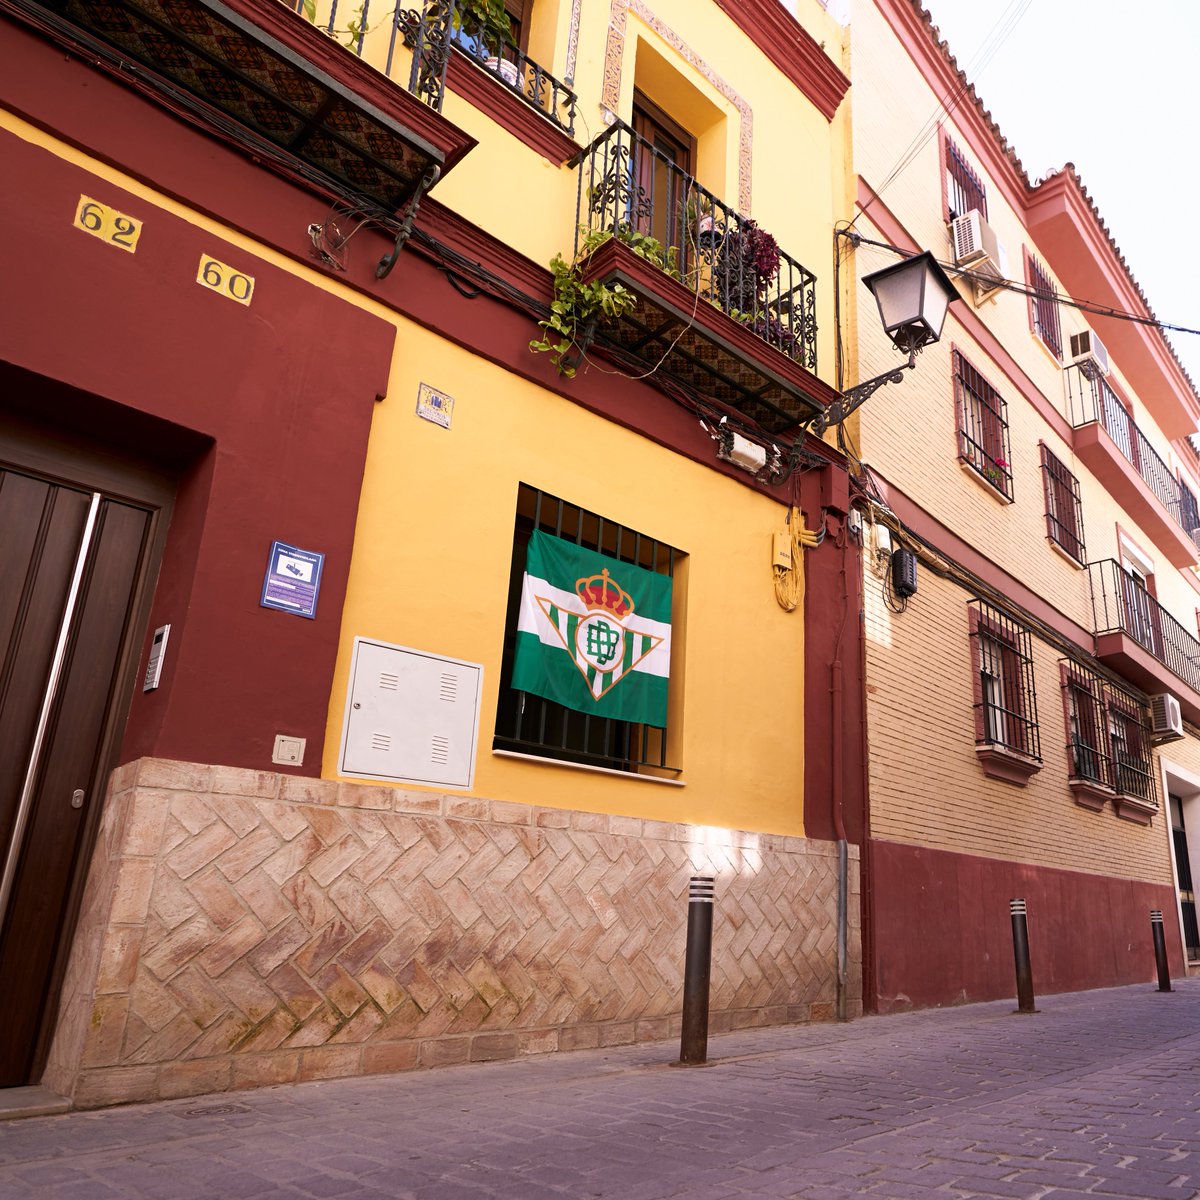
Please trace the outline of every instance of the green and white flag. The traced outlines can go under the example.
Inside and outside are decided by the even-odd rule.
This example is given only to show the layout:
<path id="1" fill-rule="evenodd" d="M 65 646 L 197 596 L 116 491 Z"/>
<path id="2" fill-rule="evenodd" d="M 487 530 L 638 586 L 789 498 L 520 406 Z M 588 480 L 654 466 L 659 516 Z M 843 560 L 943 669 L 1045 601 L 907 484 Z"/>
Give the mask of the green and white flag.
<path id="1" fill-rule="evenodd" d="M 662 727 L 666 726 L 672 578 L 598 553 L 536 530 L 530 539 L 520 605 L 512 687 L 544 697 L 572 709 L 601 716 Z"/>

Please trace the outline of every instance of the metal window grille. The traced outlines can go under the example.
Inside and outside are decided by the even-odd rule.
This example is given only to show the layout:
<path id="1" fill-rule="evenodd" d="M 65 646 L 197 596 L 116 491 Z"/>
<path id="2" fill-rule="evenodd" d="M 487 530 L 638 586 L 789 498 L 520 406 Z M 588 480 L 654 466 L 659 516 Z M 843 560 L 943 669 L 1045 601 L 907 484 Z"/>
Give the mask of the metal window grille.
<path id="1" fill-rule="evenodd" d="M 1044 268 L 1035 259 L 1031 258 L 1027 262 L 1029 283 L 1036 293 L 1031 299 L 1031 308 L 1034 332 L 1058 359 L 1062 358 L 1062 339 L 1058 305 L 1053 284 Z"/>
<path id="2" fill-rule="evenodd" d="M 1009 500 L 1013 499 L 1013 483 L 1006 402 L 999 394 L 958 351 L 953 351 L 953 363 L 959 450 L 959 457 Z"/>
<path id="3" fill-rule="evenodd" d="M 1158 799 L 1150 748 L 1150 728 L 1145 708 L 1131 695 L 1111 686 L 1108 709 L 1109 733 L 1114 771 L 1113 786 L 1118 795 L 1131 796 L 1158 807 Z"/>
<path id="4" fill-rule="evenodd" d="M 1195 495 L 1187 484 L 1181 478 L 1178 482 L 1180 504 L 1180 524 L 1188 533 L 1194 543 L 1200 546 L 1200 506 Z"/>
<path id="5" fill-rule="evenodd" d="M 980 599 L 969 601 L 975 613 L 971 635 L 979 686 L 975 705 L 977 744 L 1002 746 L 1041 762 L 1040 743 L 1032 653 L 1032 639 L 1030 631 L 999 609 Z"/>
<path id="6" fill-rule="evenodd" d="M 667 762 L 668 728 L 628 722 L 572 710 L 547 699 L 505 686 L 499 698 L 494 747 L 584 764 L 634 772 L 650 768 L 675 772 L 682 769 Z M 521 589 L 529 540 L 534 529 L 543 531 L 618 560 L 672 577 L 683 554 L 673 547 L 525 484 L 519 486 L 501 679 L 511 681 Z"/>
<path id="7" fill-rule="evenodd" d="M 977 209 L 986 221 L 987 217 L 986 190 L 982 182 L 955 145 L 947 139 L 945 146 L 947 179 L 947 203 L 949 215 L 951 220 L 963 215 L 972 209 Z"/>
<path id="8" fill-rule="evenodd" d="M 1078 562 L 1086 563 L 1079 482 L 1066 466 L 1043 445 L 1041 449 L 1041 457 L 1045 495 L 1048 536 Z"/>
<path id="9" fill-rule="evenodd" d="M 1118 795 L 1130 796 L 1158 807 L 1158 798 L 1151 753 L 1151 735 L 1149 715 L 1145 705 L 1140 699 L 1089 667 L 1071 659 L 1062 659 L 1063 686 L 1066 697 L 1069 777 L 1109 788 Z"/>
<path id="10" fill-rule="evenodd" d="M 1109 787 L 1112 769 L 1105 700 L 1107 681 L 1093 670 L 1069 659 L 1061 660 L 1068 727 L 1067 749 L 1069 778 Z"/>

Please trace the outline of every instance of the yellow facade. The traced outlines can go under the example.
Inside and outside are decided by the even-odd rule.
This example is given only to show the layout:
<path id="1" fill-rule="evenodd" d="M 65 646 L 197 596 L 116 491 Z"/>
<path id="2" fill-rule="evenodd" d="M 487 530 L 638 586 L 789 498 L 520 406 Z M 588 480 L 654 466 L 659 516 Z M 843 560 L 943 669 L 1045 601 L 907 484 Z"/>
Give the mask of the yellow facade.
<path id="1" fill-rule="evenodd" d="M 532 0 L 521 51 L 576 95 L 573 134 L 458 47 L 438 112 L 408 94 L 410 62 L 390 3 L 340 4 L 331 39 L 319 35 L 332 6 L 233 0 L 240 19 L 197 51 L 187 39 L 229 15 L 198 3 L 180 18 L 161 90 L 131 88 L 87 5 L 55 32 L 8 14 L 0 23 L 45 70 L 0 82 L 0 131 L 38 170 L 23 190 L 0 186 L 0 200 L 44 217 L 45 233 L 19 265 L 36 292 L 86 233 L 53 216 L 65 195 L 121 196 L 144 226 L 136 257 L 90 260 L 88 303 L 143 339 L 136 356 L 93 341 L 90 320 L 64 321 L 61 365 L 5 340 L 0 369 L 40 374 L 33 396 L 73 392 L 58 434 L 80 435 L 84 495 L 97 459 L 125 454 L 165 483 L 162 526 L 122 643 L 116 703 L 95 761 L 83 848 L 62 889 L 63 934 L 47 944 L 50 990 L 21 996 L 39 1043 L 0 1085 L 44 1082 L 80 1107 L 657 1039 L 676 1035 L 687 878 L 712 875 L 723 910 L 714 941 L 713 1030 L 861 1013 L 858 846 L 842 844 L 829 806 L 860 787 L 855 657 L 829 617 L 853 593 L 844 458 L 811 440 L 808 461 L 786 455 L 836 389 L 832 229 L 852 213 L 846 35 L 817 0 L 802 0 L 797 18 L 770 2 L 727 7 L 676 0 Z M 675 550 L 665 765 L 637 765 L 634 750 L 495 749 L 499 715 L 512 708 L 510 599 L 520 579 L 528 488 Z M 693 311 L 674 341 L 730 373 L 667 381 L 606 329 L 572 381 L 528 349 L 551 295 L 550 260 L 575 254 L 579 205 L 592 199 L 578 164 L 615 122 L 633 123 L 635 99 L 687 152 L 673 165 L 722 209 L 720 239 L 761 229 L 803 268 L 770 318 L 799 330 L 791 351 L 773 346 L 744 302 L 682 290 L 700 277 L 642 281 L 644 312 Z M 419 783 L 403 769 L 357 777 L 341 769 L 357 638 L 480 670 L 469 785 Z M 259 602 L 270 539 L 327 558 L 312 623 Z M 777 599 L 772 549 L 795 503 L 816 542 L 795 564 L 815 602 L 786 613 Z M 175 63 L 214 44 L 242 64 L 275 59 L 242 106 Z M 258 279 L 251 305 L 198 289 L 193 245 Z M 425 150 L 450 165 L 410 215 L 413 234 L 386 271 Z M 173 625 L 160 688 L 141 689 L 147 646 Z M 719 461 L 724 419 L 750 446 L 751 472 Z M 454 402 L 446 428 L 415 411 L 424 387 Z M 37 431 L 0 470 L 43 471 Z M 191 392 L 200 371 L 220 369 L 224 389 L 211 409 Z M 753 415 L 757 387 L 783 398 L 771 432 Z M 278 131 L 329 85 L 297 141 Z M 841 711 L 827 700 L 839 653 L 849 680 Z M 628 163 L 608 184 L 652 188 Z M 63 94 L 95 96 L 95 114 L 58 101 Z M 169 426 L 161 463 L 150 431 Z M 616 735 L 655 741 L 651 726 Z"/>
<path id="2" fill-rule="evenodd" d="M 401 327 L 390 401 L 375 413 L 343 631 L 343 646 L 331 704 L 324 775 L 335 776 L 353 636 L 368 636 L 484 664 L 485 683 L 476 792 L 496 799 L 778 833 L 801 833 L 804 621 L 776 604 L 769 567 L 769 542 L 783 515 L 778 504 L 534 386 L 410 324 Z M 487 749 L 495 718 L 504 630 L 504 595 L 486 582 L 507 578 L 518 484 L 523 481 L 672 545 L 688 555 L 677 585 L 676 641 L 672 666 L 686 695 L 672 761 L 682 763 L 681 787 L 491 756 Z M 400 397 L 415 397 L 420 382 L 430 382 L 456 399 L 450 430 L 419 420 Z M 739 719 L 739 715 L 770 712 L 772 721 Z"/>
<path id="3" fill-rule="evenodd" d="M 410 323 L 400 321 L 388 401 L 375 413 L 339 658 L 330 705 L 323 775 L 336 776 L 353 639 L 363 635 L 483 664 L 485 678 L 475 793 L 497 799 L 773 833 L 803 834 L 803 619 L 780 611 L 774 597 L 768 548 L 786 513 L 779 504 L 578 406 L 532 382 Z M 673 706 L 682 716 L 672 735 L 670 762 L 683 768 L 665 784 L 495 756 L 489 750 L 501 677 L 504 605 L 493 581 L 507 576 L 518 483 L 525 483 L 666 542 L 684 553 L 673 663 Z M 818 277 L 818 356 L 822 377 L 831 378 L 834 332 L 829 230 L 849 209 L 845 108 L 828 121 L 717 6 L 683 3 L 567 3 L 534 5 L 529 54 L 553 47 L 541 63 L 561 78 L 568 72 L 566 27 L 578 16 L 578 53 L 572 82 L 579 99 L 576 139 L 585 146 L 614 116 L 629 120 L 635 87 L 696 137 L 697 181 L 754 219 Z M 537 263 L 573 253 L 578 180 L 574 169 L 550 162 L 449 89 L 442 112 L 480 143 L 435 191 L 437 199 Z M 453 427 L 447 431 L 414 417 L 412 400 L 423 382 L 455 398 Z M 843 32 L 817 3 L 803 5 L 803 25 L 840 60 Z M 364 57 L 384 67 L 387 31 L 375 25 L 365 40 Z M 406 80 L 409 59 L 399 56 L 391 77 Z"/>

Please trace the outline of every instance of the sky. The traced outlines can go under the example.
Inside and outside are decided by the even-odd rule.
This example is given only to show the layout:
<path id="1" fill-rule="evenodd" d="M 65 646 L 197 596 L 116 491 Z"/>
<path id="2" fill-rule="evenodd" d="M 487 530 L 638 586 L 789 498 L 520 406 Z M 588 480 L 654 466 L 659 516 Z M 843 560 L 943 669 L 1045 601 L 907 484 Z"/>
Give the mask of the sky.
<path id="1" fill-rule="evenodd" d="M 1200 329 L 1200 137 L 1195 130 L 1200 111 L 1200 0 L 1156 0 L 1141 4 L 1122 0 L 921 0 L 940 34 L 1033 181 L 1071 161 L 1156 317 L 1166 323 Z M 1200 390 L 1200 335 L 1169 332 L 1168 337 L 1196 387 Z"/>

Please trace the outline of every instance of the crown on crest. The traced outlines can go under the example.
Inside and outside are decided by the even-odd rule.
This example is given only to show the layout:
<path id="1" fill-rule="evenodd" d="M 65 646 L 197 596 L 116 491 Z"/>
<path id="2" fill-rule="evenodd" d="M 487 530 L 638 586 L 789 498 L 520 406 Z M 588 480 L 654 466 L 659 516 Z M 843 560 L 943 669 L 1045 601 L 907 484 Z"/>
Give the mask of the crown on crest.
<path id="1" fill-rule="evenodd" d="M 633 598 L 611 578 L 607 569 L 603 569 L 600 574 L 578 579 L 576 583 L 576 593 L 589 611 L 605 611 L 618 620 L 623 618 L 633 611 L 634 605 Z"/>

